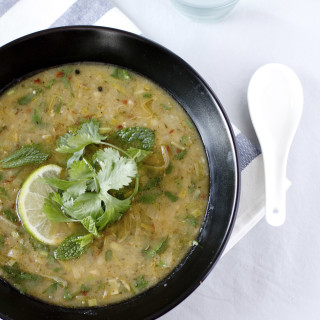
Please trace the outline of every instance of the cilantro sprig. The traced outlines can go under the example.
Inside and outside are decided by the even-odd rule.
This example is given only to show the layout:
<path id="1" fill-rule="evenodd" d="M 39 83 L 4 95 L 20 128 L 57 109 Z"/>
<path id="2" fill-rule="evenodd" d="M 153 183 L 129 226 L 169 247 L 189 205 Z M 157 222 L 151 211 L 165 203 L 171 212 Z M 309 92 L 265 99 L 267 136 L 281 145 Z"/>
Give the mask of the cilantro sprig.
<path id="1" fill-rule="evenodd" d="M 130 207 L 132 198 L 138 193 L 139 181 L 137 163 L 141 161 L 151 153 L 151 149 L 154 143 L 154 132 L 149 129 L 137 127 L 130 129 L 130 136 L 134 136 L 134 142 L 132 146 L 127 142 L 127 151 L 106 141 L 109 137 L 100 135 L 99 130 L 99 122 L 93 118 L 84 123 L 75 132 L 70 132 L 58 139 L 56 152 L 71 154 L 67 164 L 67 179 L 49 178 L 43 178 L 44 182 L 56 188 L 56 192 L 51 193 L 45 201 L 43 209 L 48 219 L 54 222 L 79 222 L 89 233 L 83 236 L 74 235 L 64 240 L 56 250 L 56 259 L 65 260 L 76 258 L 85 252 L 92 239 L 101 236 L 99 232 L 109 225 L 119 220 Z M 106 145 L 104 149 L 98 149 L 89 160 L 85 157 L 85 148 L 91 144 Z M 127 186 L 131 186 L 133 190 L 130 196 L 119 200 L 113 193 Z M 137 148 L 138 142 L 144 143 L 147 136 L 148 150 Z M 90 241 L 83 241 L 83 239 L 90 239 Z"/>

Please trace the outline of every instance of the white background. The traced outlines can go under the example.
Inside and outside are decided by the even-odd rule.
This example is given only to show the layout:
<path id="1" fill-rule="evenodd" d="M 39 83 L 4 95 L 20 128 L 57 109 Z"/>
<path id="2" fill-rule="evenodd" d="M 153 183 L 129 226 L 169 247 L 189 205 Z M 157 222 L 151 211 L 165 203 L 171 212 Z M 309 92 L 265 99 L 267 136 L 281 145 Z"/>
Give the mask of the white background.
<path id="1" fill-rule="evenodd" d="M 231 16 L 218 23 L 201 23 L 192 21 L 177 13 L 168 0 L 113 0 L 117 5 L 141 29 L 145 36 L 165 46 L 180 56 L 195 68 L 216 92 L 230 118 L 253 142 L 257 141 L 249 116 L 246 95 L 249 79 L 258 67 L 266 63 L 275 62 L 284 63 L 293 69 L 301 79 L 305 97 L 304 110 L 299 128 L 290 151 L 287 176 L 293 183 L 287 194 L 287 219 L 284 227 L 272 228 L 263 220 L 253 230 L 222 258 L 206 280 L 196 291 L 177 307 L 162 317 L 161 320 L 180 320 L 217 319 L 230 320 L 291 319 L 320 319 L 320 212 L 318 205 L 320 194 L 319 180 L 320 148 L 320 17 L 320 0 L 240 0 Z"/>

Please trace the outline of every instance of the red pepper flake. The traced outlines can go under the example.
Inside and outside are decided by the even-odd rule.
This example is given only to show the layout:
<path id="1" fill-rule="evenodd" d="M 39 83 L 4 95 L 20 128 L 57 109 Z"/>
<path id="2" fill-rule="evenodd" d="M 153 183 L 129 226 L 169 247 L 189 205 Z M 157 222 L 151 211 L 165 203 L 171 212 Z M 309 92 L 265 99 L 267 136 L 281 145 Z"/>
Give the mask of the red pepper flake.
<path id="1" fill-rule="evenodd" d="M 202 200 L 205 200 L 206 199 L 206 195 L 205 194 L 201 194 L 201 196 L 200 196 Z"/>
<path id="2" fill-rule="evenodd" d="M 34 84 L 35 83 L 41 84 L 43 82 L 39 79 L 41 78 L 38 78 L 34 80 Z"/>
<path id="3" fill-rule="evenodd" d="M 4 180 L 4 183 L 11 183 L 13 181 L 6 179 L 8 180 Z"/>
<path id="4" fill-rule="evenodd" d="M 19 149 L 20 147 L 19 143 L 18 145 L 17 143 L 16 148 Z"/>
<path id="5" fill-rule="evenodd" d="M 182 150 L 178 148 L 176 150 L 177 153 L 181 153 Z"/>
<path id="6" fill-rule="evenodd" d="M 63 77 L 64 76 L 64 72 L 60 71 L 58 72 L 56 72 L 56 77 L 59 78 Z"/>
<path id="7" fill-rule="evenodd" d="M 27 108 L 25 111 L 26 113 L 30 113 L 31 112 L 31 108 Z"/>
<path id="8" fill-rule="evenodd" d="M 167 147 L 166 147 L 168 152 L 171 152 L 171 148 L 168 144 Z"/>
<path id="9" fill-rule="evenodd" d="M 14 209 L 15 208 L 15 204 L 14 202 L 11 206 L 11 209 Z"/>
<path id="10" fill-rule="evenodd" d="M 21 227 L 22 223 L 19 219 L 18 223 Z"/>
<path id="11" fill-rule="evenodd" d="M 77 112 L 73 110 L 71 111 L 73 114 L 77 114 Z"/>
<path id="12" fill-rule="evenodd" d="M 88 292 L 85 291 L 81 291 L 81 293 L 83 296 L 87 296 Z"/>
<path id="13" fill-rule="evenodd" d="M 122 125 L 118 125 L 117 128 L 119 129 L 123 129 L 123 126 Z"/>
<path id="14" fill-rule="evenodd" d="M 174 129 L 173 129 L 169 131 L 169 135 L 170 134 L 174 132 Z"/>
<path id="15" fill-rule="evenodd" d="M 123 100 L 123 103 L 126 104 L 128 103 L 128 100 Z"/>
<path id="16" fill-rule="evenodd" d="M 87 115 L 83 118 L 88 119 L 90 118 L 90 115 Z"/>
<path id="17" fill-rule="evenodd" d="M 14 176 L 10 176 L 10 179 L 13 180 L 14 180 Z"/>
<path id="18" fill-rule="evenodd" d="M 71 80 L 72 76 L 68 76 L 68 79 Z"/>

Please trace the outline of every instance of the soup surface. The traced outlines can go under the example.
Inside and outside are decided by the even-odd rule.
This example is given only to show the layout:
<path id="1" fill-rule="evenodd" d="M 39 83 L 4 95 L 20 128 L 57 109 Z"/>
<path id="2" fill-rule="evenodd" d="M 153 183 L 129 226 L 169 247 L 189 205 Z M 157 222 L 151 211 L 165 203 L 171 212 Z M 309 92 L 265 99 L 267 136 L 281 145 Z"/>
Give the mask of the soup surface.
<path id="1" fill-rule="evenodd" d="M 174 269 L 196 242 L 206 208 L 208 195 L 208 169 L 203 146 L 196 130 L 186 113 L 171 96 L 152 82 L 132 72 L 108 65 L 83 63 L 63 66 L 47 70 L 20 82 L 3 93 L 0 100 L 0 275 L 20 291 L 51 303 L 71 307 L 103 305 L 127 299 L 153 286 Z M 43 186 L 34 191 L 27 190 L 28 196 L 35 194 L 35 201 L 43 215 L 51 212 L 64 214 L 67 221 L 50 223 L 54 225 L 56 234 L 48 234 L 48 239 L 53 239 L 52 243 L 38 241 L 24 222 L 21 212 L 26 209 L 16 205 L 19 192 L 34 170 L 50 164 L 57 165 L 62 168 L 62 174 L 56 178 L 64 179 L 69 187 L 51 185 L 52 194 L 46 191 L 51 183 L 42 180 Z M 83 189 L 71 179 L 77 165 L 85 162 L 92 175 L 81 180 Z M 74 255 L 73 246 L 63 251 L 60 243 L 71 235 L 88 240 L 77 247 L 81 252 Z M 76 197 L 97 198 L 101 193 L 102 200 L 98 200 L 98 213 L 93 214 L 92 204 L 84 203 L 73 211 Z M 38 161 L 29 161 L 26 156 L 28 148 L 45 156 Z M 82 133 L 86 129 L 94 128 L 84 134 L 98 136 L 97 141 L 84 144 Z M 116 159 L 107 171 L 103 158 L 107 153 L 115 155 Z M 39 196 L 40 192 L 47 192 L 47 210 Z M 49 196 L 54 194 L 65 203 L 58 205 Z M 81 146 L 74 152 L 60 152 L 71 146 L 75 150 L 74 145 Z M 78 191 L 71 192 L 70 184 Z M 114 207 L 106 199 L 113 199 Z M 107 178 L 111 185 L 106 189 Z M 85 216 L 89 212 L 93 218 Z"/>

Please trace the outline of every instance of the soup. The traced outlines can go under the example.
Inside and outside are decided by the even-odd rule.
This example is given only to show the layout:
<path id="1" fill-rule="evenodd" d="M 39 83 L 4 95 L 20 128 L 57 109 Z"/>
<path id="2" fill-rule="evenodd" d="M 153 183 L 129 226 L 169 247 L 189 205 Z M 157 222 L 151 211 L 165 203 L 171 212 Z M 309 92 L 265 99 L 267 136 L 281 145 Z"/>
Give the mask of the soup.
<path id="1" fill-rule="evenodd" d="M 197 245 L 197 239 L 206 208 L 209 188 L 207 161 L 201 140 L 189 117 L 171 96 L 152 82 L 135 73 L 109 65 L 81 63 L 46 70 L 20 82 L 5 91 L 0 99 L 0 276 L 20 291 L 50 303 L 70 307 L 106 305 L 127 299 L 148 289 L 163 279 L 180 263 L 192 246 Z"/>

